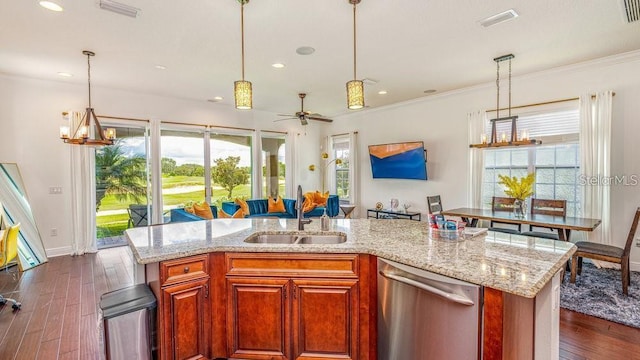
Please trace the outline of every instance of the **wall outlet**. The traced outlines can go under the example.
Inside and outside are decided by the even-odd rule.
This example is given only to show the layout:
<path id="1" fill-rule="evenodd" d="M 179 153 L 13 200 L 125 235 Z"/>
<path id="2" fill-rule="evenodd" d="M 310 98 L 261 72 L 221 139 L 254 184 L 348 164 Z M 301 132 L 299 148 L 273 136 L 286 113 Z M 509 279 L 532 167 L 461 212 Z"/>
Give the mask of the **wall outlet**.
<path id="1" fill-rule="evenodd" d="M 62 187 L 49 187 L 49 194 L 62 194 Z"/>
<path id="2" fill-rule="evenodd" d="M 51 228 L 50 232 L 50 236 L 53 237 L 57 236 L 58 234 L 57 228 Z"/>
<path id="3" fill-rule="evenodd" d="M 640 237 L 637 237 L 635 238 L 636 242 L 636 247 L 640 247 Z"/>

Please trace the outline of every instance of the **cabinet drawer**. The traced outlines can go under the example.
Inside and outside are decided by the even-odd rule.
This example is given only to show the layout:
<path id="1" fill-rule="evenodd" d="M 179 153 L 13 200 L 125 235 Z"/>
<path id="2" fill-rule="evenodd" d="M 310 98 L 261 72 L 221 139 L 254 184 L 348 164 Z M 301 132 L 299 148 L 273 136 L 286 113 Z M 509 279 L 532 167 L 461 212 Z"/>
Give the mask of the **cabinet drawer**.
<path id="1" fill-rule="evenodd" d="M 302 254 L 280 253 L 226 253 L 226 269 L 227 275 L 274 276 L 299 277 L 344 278 L 358 278 L 358 255 L 354 254 Z"/>
<path id="2" fill-rule="evenodd" d="M 208 255 L 199 255 L 190 257 L 166 261 L 163 261 L 160 265 L 160 282 L 162 286 L 173 284 L 189 280 L 208 276 L 209 266 Z"/>

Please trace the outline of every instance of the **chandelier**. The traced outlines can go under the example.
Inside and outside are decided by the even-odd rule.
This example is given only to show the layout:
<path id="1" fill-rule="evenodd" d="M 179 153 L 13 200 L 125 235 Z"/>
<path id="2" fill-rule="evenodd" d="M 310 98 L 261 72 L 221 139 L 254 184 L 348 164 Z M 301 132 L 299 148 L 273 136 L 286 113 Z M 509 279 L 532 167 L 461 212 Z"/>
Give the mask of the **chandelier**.
<path id="1" fill-rule="evenodd" d="M 65 143 L 79 145 L 101 146 L 106 145 L 112 145 L 116 137 L 116 132 L 115 128 L 109 128 L 103 129 L 91 105 L 91 75 L 90 58 L 96 53 L 86 50 L 81 53 L 87 56 L 88 72 L 88 100 L 89 104 L 81 121 L 77 125 L 71 135 L 69 126 L 60 126 L 60 137 Z M 71 117 L 69 121 L 74 121 Z M 94 130 L 92 135 L 92 128 Z"/>

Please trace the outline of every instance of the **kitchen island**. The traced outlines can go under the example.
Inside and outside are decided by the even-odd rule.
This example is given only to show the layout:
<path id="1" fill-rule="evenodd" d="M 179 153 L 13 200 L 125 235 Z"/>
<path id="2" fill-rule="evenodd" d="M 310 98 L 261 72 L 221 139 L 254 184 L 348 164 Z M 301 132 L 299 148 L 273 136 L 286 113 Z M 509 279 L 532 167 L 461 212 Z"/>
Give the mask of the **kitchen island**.
<path id="1" fill-rule="evenodd" d="M 435 240 L 429 239 L 427 223 L 402 220 L 350 219 L 332 220 L 330 232 L 321 232 L 318 220 L 306 226 L 305 232 L 298 232 L 296 219 L 218 219 L 216 220 L 162 225 L 131 229 L 126 232 L 138 268 L 136 281 L 149 283 L 161 303 L 160 326 L 168 326 L 169 319 L 180 319 L 170 312 L 177 303 L 163 310 L 162 303 L 171 302 L 173 290 L 185 297 L 184 289 L 190 289 L 198 306 L 197 317 L 205 317 L 206 323 L 199 328 L 199 339 L 194 346 L 202 348 L 202 357 L 231 356 L 257 358 L 233 351 L 243 347 L 238 337 L 243 328 L 232 326 L 234 321 L 241 321 L 231 306 L 250 276 L 264 275 L 269 288 L 278 287 L 282 292 L 275 294 L 286 299 L 289 291 L 295 296 L 296 278 L 315 279 L 331 279 L 339 283 L 332 289 L 348 289 L 347 294 L 355 294 L 358 301 L 350 321 L 356 321 L 347 337 L 350 351 L 341 358 L 375 359 L 375 347 L 375 258 L 386 259 L 445 276 L 483 286 L 482 350 L 484 359 L 517 358 L 553 358 L 557 350 L 558 319 L 552 317 L 558 306 L 559 272 L 576 249 L 572 244 L 552 240 L 490 232 L 486 235 L 457 241 Z M 346 241 L 338 244 L 294 244 L 246 243 L 245 240 L 256 234 L 288 234 L 293 233 L 346 235 Z M 175 330 L 184 325 L 174 322 L 172 333 L 160 339 L 161 358 L 181 358 L 180 352 L 166 342 L 180 340 Z M 286 351 L 273 358 L 295 358 L 298 352 L 294 350 L 293 357 Z M 272 265 L 289 269 L 290 273 L 270 271 Z M 298 339 L 294 337 L 292 341 L 283 341 L 283 348 L 295 346 Z M 279 263 L 265 261 L 290 257 L 294 260 Z M 248 260 L 247 254 L 258 256 L 260 260 Z M 181 259 L 193 260 L 183 267 Z M 339 267 L 328 272 L 326 268 L 335 265 Z M 275 355 L 265 352 L 264 359 Z M 209 291 L 214 294 L 207 302 Z M 322 277 L 312 272 L 322 271 Z M 321 264 L 321 259 L 331 259 Z"/>

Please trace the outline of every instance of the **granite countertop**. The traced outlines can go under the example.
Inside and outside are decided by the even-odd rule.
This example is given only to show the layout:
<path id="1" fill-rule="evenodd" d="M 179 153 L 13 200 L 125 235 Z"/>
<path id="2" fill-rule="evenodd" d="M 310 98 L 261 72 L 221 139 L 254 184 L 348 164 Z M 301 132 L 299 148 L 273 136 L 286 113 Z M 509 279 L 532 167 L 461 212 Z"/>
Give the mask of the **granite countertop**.
<path id="1" fill-rule="evenodd" d="M 377 219 L 332 219 L 330 232 L 320 232 L 320 221 L 315 221 L 305 226 L 305 232 L 298 232 L 296 219 L 217 219 L 211 220 L 159 225 L 129 229 L 126 233 L 133 253 L 139 265 L 210 252 L 270 252 L 357 253 L 369 254 L 461 280 L 529 298 L 533 298 L 566 262 L 576 250 L 575 246 L 567 242 L 494 232 L 468 239 L 454 241 L 430 239 L 427 223 L 407 220 Z M 243 241 L 255 233 L 303 233 L 307 234 L 338 233 L 346 234 L 347 241 L 340 244 L 256 244 Z"/>

